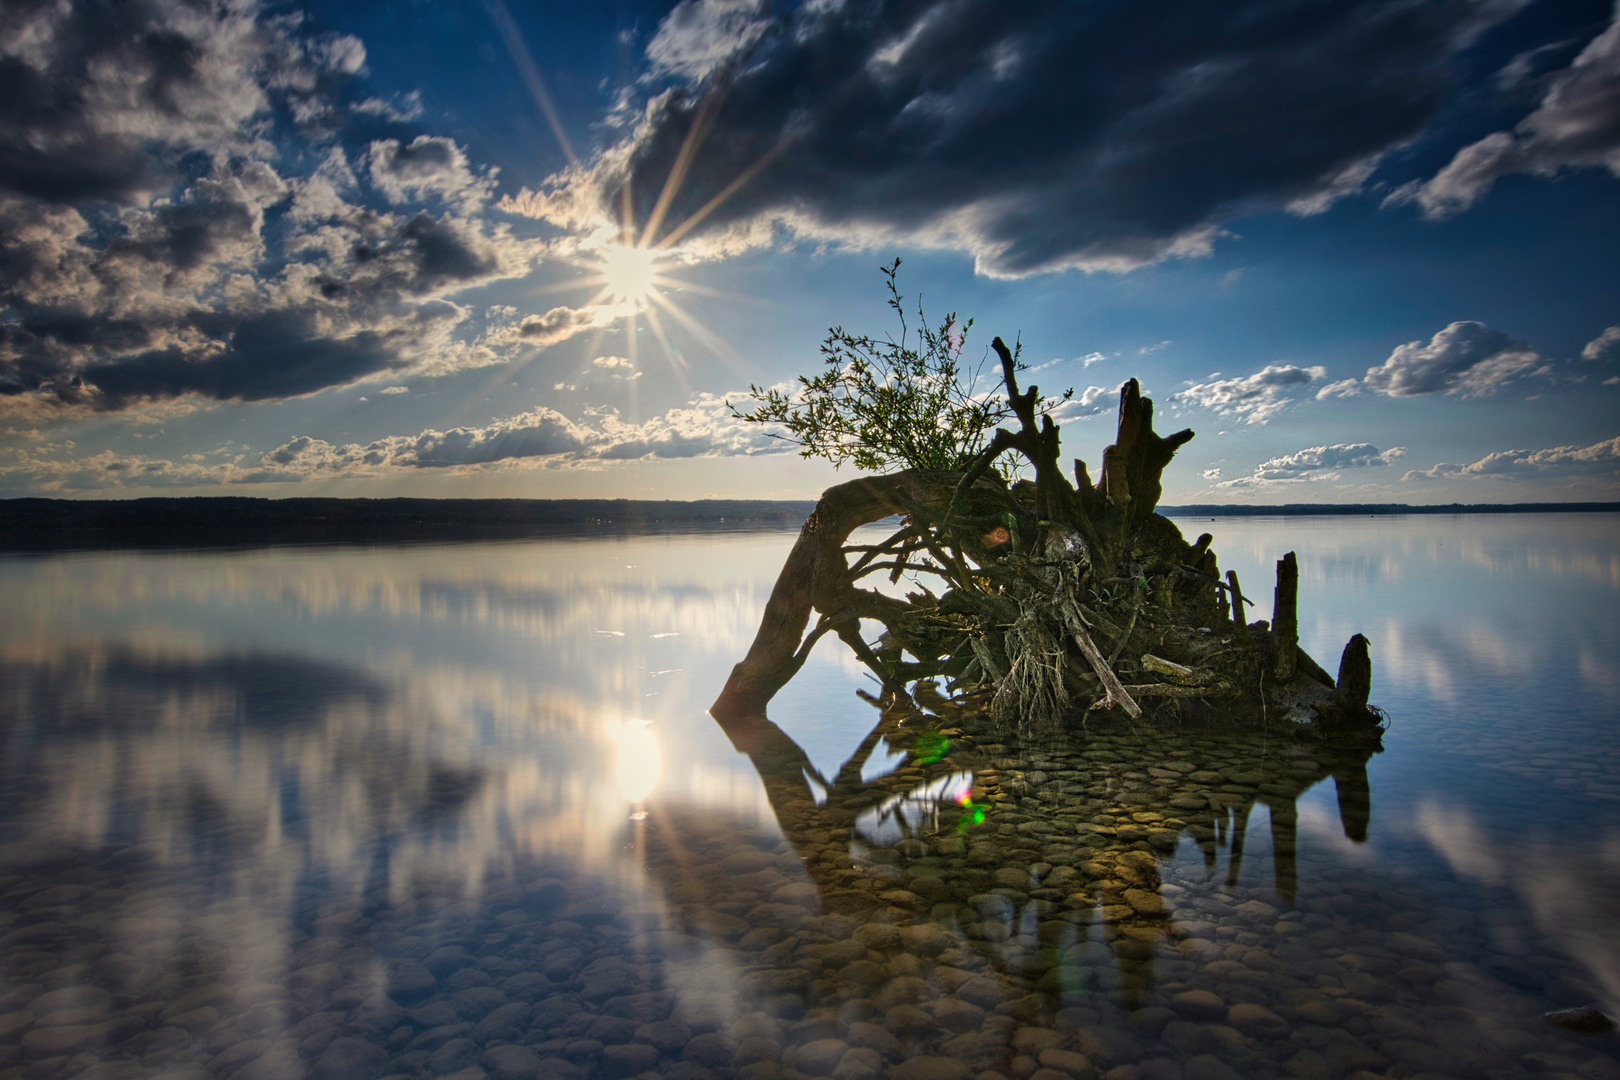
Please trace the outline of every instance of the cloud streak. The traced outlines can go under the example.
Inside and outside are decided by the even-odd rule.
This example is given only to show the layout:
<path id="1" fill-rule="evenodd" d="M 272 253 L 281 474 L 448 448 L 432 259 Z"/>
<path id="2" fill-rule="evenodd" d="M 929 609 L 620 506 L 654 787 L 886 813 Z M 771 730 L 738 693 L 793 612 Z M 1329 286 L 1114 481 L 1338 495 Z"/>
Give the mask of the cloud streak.
<path id="1" fill-rule="evenodd" d="M 1620 177 L 1620 6 L 1617 2 L 1610 26 L 1586 45 L 1569 66 L 1552 77 L 1538 107 L 1511 131 L 1496 131 L 1458 151 L 1451 161 L 1430 180 L 1406 185 L 1393 194 L 1388 202 L 1416 202 L 1428 218 L 1447 219 L 1471 208 L 1502 177 L 1518 173 L 1550 177 L 1568 168 L 1601 167 Z"/>
<path id="2" fill-rule="evenodd" d="M 1101 8 L 1055 3 L 1008 5 L 989 0 L 805 4 L 768 19 L 756 4 L 721 0 L 685 0 L 667 17 L 647 49 L 649 99 L 632 133 L 589 164 L 554 177 L 543 192 L 526 191 L 504 205 L 566 226 L 612 216 L 626 187 L 641 223 L 650 219 L 668 176 L 685 178 L 667 213 L 670 227 L 700 212 L 707 216 L 695 236 L 721 250 L 773 241 L 777 231 L 859 247 L 901 244 L 968 251 L 980 274 L 1010 278 L 1065 269 L 1124 271 L 1169 258 L 1207 255 L 1226 220 L 1261 207 L 1314 213 L 1359 190 L 1383 155 L 1423 130 L 1450 86 L 1449 56 L 1512 6 L 1443 2 L 1427 5 L 1162 2 Z"/>
<path id="3" fill-rule="evenodd" d="M 465 426 L 340 445 L 309 436 L 299 436 L 257 457 L 242 455 L 211 461 L 201 454 L 183 462 L 107 451 L 83 458 L 62 457 L 73 450 L 71 443 L 12 449 L 0 466 L 0 479 L 7 487 L 76 492 L 116 489 L 203 487 L 417 474 L 422 472 L 549 467 L 587 467 L 634 460 L 740 456 L 792 452 L 794 446 L 732 416 L 724 398 L 702 393 L 686 404 L 639 423 L 626 420 L 614 410 L 589 410 L 579 422 L 545 406 L 481 426 Z"/>
<path id="4" fill-rule="evenodd" d="M 1260 371 L 1244 377 L 1219 379 L 1193 385 L 1173 395 L 1172 401 L 1212 410 L 1218 414 L 1241 417 L 1247 424 L 1265 424 L 1293 401 L 1290 392 L 1326 376 L 1326 368 L 1319 366 L 1304 368 L 1288 365 L 1269 365 Z"/>
<path id="5" fill-rule="evenodd" d="M 1401 478 L 1408 481 L 1487 477 L 1507 480 L 1534 477 L 1589 477 L 1620 476 L 1620 436 L 1585 446 L 1561 446 L 1538 450 L 1514 449 L 1490 453 L 1470 464 L 1439 463 L 1428 469 L 1410 471 Z"/>
<path id="6" fill-rule="evenodd" d="M 1225 489 L 1317 481 L 1337 480 L 1341 471 L 1390 465 L 1407 454 L 1406 447 L 1395 447 L 1383 452 L 1369 443 L 1350 443 L 1310 447 L 1259 463 L 1251 475 L 1238 477 L 1218 483 L 1215 487 Z M 1205 473 L 1205 479 L 1218 479 L 1221 470 L 1216 469 Z"/>

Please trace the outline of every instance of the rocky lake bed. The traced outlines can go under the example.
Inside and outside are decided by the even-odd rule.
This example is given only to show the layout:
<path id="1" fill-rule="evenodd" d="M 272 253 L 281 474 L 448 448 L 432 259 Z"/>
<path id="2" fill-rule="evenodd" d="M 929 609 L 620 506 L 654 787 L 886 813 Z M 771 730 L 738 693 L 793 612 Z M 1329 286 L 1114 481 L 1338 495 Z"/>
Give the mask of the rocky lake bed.
<path id="1" fill-rule="evenodd" d="M 246 922 L 238 897 L 209 902 L 207 881 L 184 887 L 134 849 L 0 877 L 5 989 L 0 998 L 0 1077 L 344 1078 L 376 1076 L 619 1079 L 638 1076 L 935 1080 L 1222 1080 L 1229 1077 L 1620 1077 L 1615 1037 L 1566 1034 L 1542 1019 L 1548 1008 L 1593 997 L 1588 975 L 1541 942 L 1510 906 L 1448 907 L 1444 889 L 1321 866 L 1298 833 L 1294 801 L 1316 783 L 1335 784 L 1344 832 L 1365 834 L 1371 812 L 1364 766 L 1372 751 L 1269 735 L 1102 733 L 1018 745 L 958 714 L 927 728 L 951 744 L 938 762 L 906 765 L 837 804 L 801 797 L 785 770 L 763 771 L 786 837 L 656 810 L 624 829 L 664 902 L 529 865 L 464 901 L 425 895 L 395 904 L 381 888 L 343 902 L 314 903 L 271 966 L 255 969 L 251 937 L 224 951 L 205 927 Z M 1268 881 L 1242 874 L 1245 826 L 1256 807 L 1268 815 Z M 161 953 L 130 947 L 149 936 Z"/>

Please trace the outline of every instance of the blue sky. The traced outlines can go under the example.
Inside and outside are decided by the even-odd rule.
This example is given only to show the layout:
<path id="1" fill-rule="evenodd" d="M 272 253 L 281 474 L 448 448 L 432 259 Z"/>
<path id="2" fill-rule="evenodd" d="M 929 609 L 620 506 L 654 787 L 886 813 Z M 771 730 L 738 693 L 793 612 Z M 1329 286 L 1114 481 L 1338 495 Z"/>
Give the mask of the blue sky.
<path id="1" fill-rule="evenodd" d="M 877 267 L 899 256 L 906 302 L 975 318 L 964 355 L 977 363 L 992 336 L 1019 337 L 1041 388 L 1077 391 L 1062 411 L 1066 452 L 1098 465 L 1122 380 L 1135 376 L 1157 403 L 1160 430 L 1196 430 L 1166 475 L 1165 502 L 1506 502 L 1620 499 L 1620 7 L 1580 1 L 1001 4 L 971 0 L 541 4 L 38 1 L 0 10 L 0 496 L 130 497 L 161 494 L 809 499 L 839 476 L 728 414 L 750 384 L 779 385 L 814 369 L 829 325 L 875 334 L 895 330 Z"/>

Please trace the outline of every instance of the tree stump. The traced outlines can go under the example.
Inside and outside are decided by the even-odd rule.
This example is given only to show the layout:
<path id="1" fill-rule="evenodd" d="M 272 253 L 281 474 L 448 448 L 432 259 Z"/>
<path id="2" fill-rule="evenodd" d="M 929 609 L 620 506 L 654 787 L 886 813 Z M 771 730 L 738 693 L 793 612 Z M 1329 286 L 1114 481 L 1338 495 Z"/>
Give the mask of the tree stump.
<path id="1" fill-rule="evenodd" d="M 1273 677 L 1281 681 L 1293 680 L 1297 670 L 1298 632 L 1297 606 L 1298 592 L 1298 568 L 1295 552 L 1288 552 L 1276 565 L 1277 575 L 1271 624 L 1274 657 L 1272 671 Z"/>

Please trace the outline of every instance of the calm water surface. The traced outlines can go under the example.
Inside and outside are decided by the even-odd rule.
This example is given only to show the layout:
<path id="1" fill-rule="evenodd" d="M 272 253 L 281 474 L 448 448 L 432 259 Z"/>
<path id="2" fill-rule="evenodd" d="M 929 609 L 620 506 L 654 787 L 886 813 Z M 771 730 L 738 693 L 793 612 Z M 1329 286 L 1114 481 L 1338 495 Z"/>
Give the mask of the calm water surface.
<path id="1" fill-rule="evenodd" d="M 1393 721 L 1381 744 L 1322 744 L 1275 723 L 1232 735 L 1142 722 L 1035 738 L 922 694 L 920 711 L 884 713 L 862 694 L 874 686 L 830 637 L 760 722 L 723 730 L 704 711 L 746 649 L 793 533 L 717 534 L 455 545 L 0 556 L 0 1078 L 632 1077 L 949 1080 L 1213 1080 L 1225 1077 L 1620 1077 L 1616 1035 L 1569 1035 L 1541 1019 L 1546 1010 L 1590 1003 L 1620 1017 L 1620 523 L 1613 514 L 1191 521 L 1256 595 L 1269 595 L 1271 563 L 1288 549 L 1300 554 L 1302 643 L 1331 669 L 1351 632 L 1372 639 L 1376 701 Z"/>

